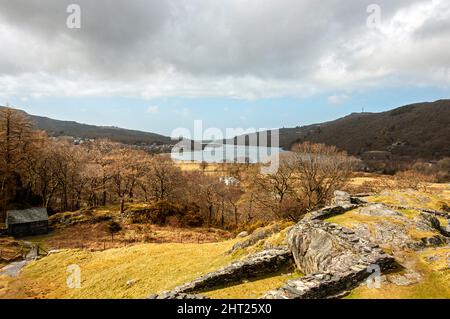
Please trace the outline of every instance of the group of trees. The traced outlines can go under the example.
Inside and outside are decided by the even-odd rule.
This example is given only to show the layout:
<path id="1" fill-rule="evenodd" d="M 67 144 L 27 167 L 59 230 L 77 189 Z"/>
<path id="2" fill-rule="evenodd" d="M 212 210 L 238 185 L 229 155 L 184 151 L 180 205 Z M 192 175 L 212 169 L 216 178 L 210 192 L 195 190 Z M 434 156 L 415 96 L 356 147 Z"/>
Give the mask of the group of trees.
<path id="1" fill-rule="evenodd" d="M 217 174 L 208 174 L 205 167 L 198 171 L 182 172 L 168 156 L 154 155 L 106 140 L 97 140 L 77 145 L 68 140 L 51 138 L 41 131 L 37 130 L 23 113 L 9 108 L 0 109 L 0 222 L 4 217 L 7 209 L 41 205 L 55 211 L 71 211 L 86 207 L 117 204 L 121 212 L 125 210 L 127 202 L 171 202 L 183 205 L 196 204 L 206 224 L 224 227 L 248 222 L 257 219 L 288 218 L 295 220 L 304 213 L 325 204 L 335 189 L 341 186 L 347 179 L 354 161 L 336 148 L 306 143 L 294 147 L 293 152 L 282 154 L 279 167 L 275 173 L 267 175 L 261 174 L 259 165 L 237 164 L 224 164 L 222 175 L 233 176 L 238 183 L 224 183 Z"/>
<path id="2" fill-rule="evenodd" d="M 299 219 L 303 214 L 326 204 L 331 198 L 335 190 L 344 186 L 348 179 L 356 163 L 356 159 L 348 156 L 345 152 L 340 151 L 336 148 L 320 144 L 307 143 L 294 145 L 291 152 L 284 154 L 280 160 L 280 165 L 276 173 L 268 175 L 259 175 L 255 180 L 256 191 L 255 195 L 257 202 L 268 208 L 275 215 L 281 218 L 288 218 L 295 221 Z"/>
<path id="3" fill-rule="evenodd" d="M 49 138 L 44 132 L 35 129 L 24 113 L 16 110 L 6 108 L 0 110 L 0 210 L 4 219 L 6 209 L 34 205 L 42 205 L 56 211 L 65 211 L 76 210 L 83 206 L 97 206 L 120 202 L 122 211 L 126 200 L 132 200 L 136 197 L 142 200 L 165 200 L 172 196 L 179 172 L 168 158 L 150 155 L 142 151 L 134 150 L 106 140 L 98 140 L 80 145 L 74 145 L 70 140 Z"/>

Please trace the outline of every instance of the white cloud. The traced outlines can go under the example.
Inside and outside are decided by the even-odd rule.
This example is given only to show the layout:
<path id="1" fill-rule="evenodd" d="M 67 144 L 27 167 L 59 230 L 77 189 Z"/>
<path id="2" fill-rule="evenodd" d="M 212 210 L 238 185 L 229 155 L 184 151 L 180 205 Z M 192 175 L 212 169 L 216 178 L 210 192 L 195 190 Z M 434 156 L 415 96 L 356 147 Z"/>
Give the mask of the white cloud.
<path id="1" fill-rule="evenodd" d="M 372 86 L 423 85 L 450 87 L 450 45 L 450 2 L 446 0 L 378 0 L 377 4 L 381 7 L 382 25 L 374 30 L 366 26 L 368 0 L 327 1 L 305 0 L 261 0 L 161 1 L 132 0 L 112 4 L 107 0 L 77 0 L 82 10 L 82 28 L 78 30 L 68 29 L 65 24 L 68 0 L 16 0 L 0 2 L 0 35 L 2 46 L 9 49 L 0 51 L 0 86 L 4 95 L 37 97 L 54 96 L 139 96 L 145 98 L 168 96 L 220 96 L 253 100 L 258 98 L 288 95 L 307 96 L 320 92 L 350 91 Z"/>
<path id="2" fill-rule="evenodd" d="M 158 106 L 150 106 L 148 107 L 146 112 L 152 114 L 156 114 L 160 111 L 159 110 Z"/>
<path id="3" fill-rule="evenodd" d="M 328 97 L 328 103 L 331 104 L 335 105 L 339 105 L 343 104 L 349 100 L 351 98 L 347 95 L 343 94 L 341 95 L 333 95 Z"/>

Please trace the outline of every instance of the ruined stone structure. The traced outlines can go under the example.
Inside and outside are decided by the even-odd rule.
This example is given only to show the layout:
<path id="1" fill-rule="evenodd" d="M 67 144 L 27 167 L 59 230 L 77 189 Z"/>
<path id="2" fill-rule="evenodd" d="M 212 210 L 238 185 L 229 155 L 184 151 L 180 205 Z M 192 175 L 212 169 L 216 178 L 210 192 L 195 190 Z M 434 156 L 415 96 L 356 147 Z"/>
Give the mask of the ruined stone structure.
<path id="1" fill-rule="evenodd" d="M 238 283 L 245 279 L 254 278 L 277 272 L 282 267 L 294 263 L 305 276 L 297 279 L 290 280 L 283 286 L 266 293 L 263 298 L 276 299 L 335 298 L 342 296 L 375 274 L 379 275 L 384 271 L 394 269 L 398 266 L 394 258 L 383 251 L 378 244 L 396 239 L 392 244 L 416 249 L 427 246 L 435 246 L 450 242 L 448 235 L 435 216 L 443 216 L 438 212 L 428 212 L 424 211 L 413 220 L 408 219 L 400 213 L 383 204 L 370 204 L 342 192 L 335 192 L 334 206 L 327 207 L 308 214 L 299 222 L 289 230 L 287 237 L 288 247 L 268 249 L 198 278 L 186 284 L 177 287 L 172 291 L 150 297 L 166 299 L 205 298 L 195 293 L 222 285 Z M 356 214 L 381 217 L 380 222 L 375 225 L 374 233 L 369 232 L 366 225 L 361 224 L 353 229 L 323 221 L 327 218 L 344 213 L 354 209 Z M 277 227 L 259 230 L 234 246 L 228 253 L 251 246 L 277 232 Z M 433 231 L 436 236 L 424 238 L 420 241 L 412 240 L 407 231 L 409 227 L 425 231 Z"/>
<path id="2" fill-rule="evenodd" d="M 287 248 L 279 248 L 277 249 L 269 249 L 250 256 L 243 260 L 234 262 L 229 265 L 218 270 L 207 274 L 187 283 L 177 287 L 169 292 L 164 292 L 159 295 L 151 296 L 155 298 L 160 298 L 170 296 L 179 296 L 179 294 L 184 294 L 197 292 L 222 285 L 228 284 L 239 283 L 246 279 L 251 279 L 273 273 L 286 266 L 293 263 L 292 254 Z"/>
<path id="3" fill-rule="evenodd" d="M 288 238 L 289 247 L 294 257 L 297 266 L 306 276 L 299 279 L 289 281 L 283 286 L 266 294 L 263 298 L 276 299 L 328 298 L 342 294 L 358 285 L 376 270 L 384 271 L 396 267 L 394 258 L 388 255 L 377 245 L 359 237 L 351 230 L 338 225 L 317 220 L 299 222 L 289 233 Z"/>

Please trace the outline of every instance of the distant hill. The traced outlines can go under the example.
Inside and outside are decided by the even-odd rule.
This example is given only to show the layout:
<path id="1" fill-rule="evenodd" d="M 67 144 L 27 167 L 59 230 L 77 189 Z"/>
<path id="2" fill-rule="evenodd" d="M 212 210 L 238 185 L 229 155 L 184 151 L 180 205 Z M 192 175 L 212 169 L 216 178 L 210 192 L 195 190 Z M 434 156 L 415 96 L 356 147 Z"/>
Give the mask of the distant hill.
<path id="1" fill-rule="evenodd" d="M 369 151 L 387 151 L 396 156 L 401 156 L 413 158 L 435 159 L 450 156 L 450 100 L 440 100 L 433 102 L 420 103 L 403 106 L 389 111 L 378 113 L 354 113 L 342 118 L 333 121 L 294 128 L 288 128 L 280 129 L 280 146 L 289 150 L 293 143 L 308 141 L 330 145 L 334 145 L 354 155 L 360 155 Z M 29 115 L 39 128 L 46 131 L 50 136 L 71 136 L 85 138 L 108 138 L 114 141 L 132 145 L 157 143 L 164 144 L 175 144 L 169 137 L 157 134 L 113 127 L 106 127 L 83 124 L 71 121 L 61 121 L 39 116 Z"/>
<path id="2" fill-rule="evenodd" d="M 143 144 L 141 143 L 150 144 L 154 143 L 163 144 L 174 144 L 170 137 L 152 133 L 113 127 L 108 127 L 83 124 L 72 121 L 65 121 L 57 120 L 46 117 L 31 115 L 23 111 L 21 111 L 28 115 L 38 128 L 47 132 L 51 136 L 57 137 L 60 136 L 69 136 L 92 139 L 101 138 L 107 138 L 113 141 L 133 145 Z"/>
<path id="3" fill-rule="evenodd" d="M 439 100 L 434 102 L 420 103 L 404 106 L 383 113 L 354 113 L 342 118 L 333 121 L 294 128 L 280 129 L 280 146 L 286 149 L 290 149 L 291 145 L 297 142 L 311 141 L 317 143 L 324 143 L 328 145 L 334 145 L 354 155 L 360 155 L 368 151 L 389 151 L 394 155 L 415 158 L 433 159 L 450 156 L 450 100 Z"/>

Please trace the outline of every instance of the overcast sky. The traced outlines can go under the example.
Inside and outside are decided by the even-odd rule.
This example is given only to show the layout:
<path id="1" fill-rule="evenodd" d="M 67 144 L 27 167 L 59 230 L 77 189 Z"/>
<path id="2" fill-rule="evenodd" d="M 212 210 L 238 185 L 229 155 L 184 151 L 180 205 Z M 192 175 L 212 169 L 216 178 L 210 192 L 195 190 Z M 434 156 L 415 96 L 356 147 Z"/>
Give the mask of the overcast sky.
<path id="1" fill-rule="evenodd" d="M 35 114 L 96 124 L 121 126 L 169 134 L 176 126 L 191 127 L 193 119 L 204 119 L 207 125 L 221 127 L 273 127 L 298 125 L 327 120 L 359 110 L 379 111 L 409 103 L 449 97 L 450 87 L 450 0 L 444 0 L 210 0 L 129 0 L 125 1 L 109 0 L 0 0 L 0 104 L 9 103 Z M 67 28 L 67 8 L 73 2 L 81 7 L 81 29 Z M 367 6 L 374 3 L 382 10 L 380 24 L 373 24 L 374 11 Z"/>

